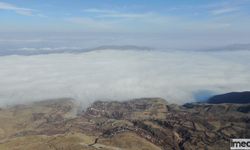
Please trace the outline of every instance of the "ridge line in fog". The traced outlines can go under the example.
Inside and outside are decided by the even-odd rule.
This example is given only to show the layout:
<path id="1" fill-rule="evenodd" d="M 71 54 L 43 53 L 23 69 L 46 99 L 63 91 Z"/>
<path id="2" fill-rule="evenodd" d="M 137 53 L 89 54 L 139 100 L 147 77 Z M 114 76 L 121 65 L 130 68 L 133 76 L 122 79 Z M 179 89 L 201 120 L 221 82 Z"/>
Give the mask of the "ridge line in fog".
<path id="1" fill-rule="evenodd" d="M 0 50 L 0 56 L 17 55 L 21 55 L 25 56 L 36 55 L 54 54 L 67 53 L 81 53 L 94 51 L 107 50 L 120 50 L 124 51 L 128 50 L 147 51 L 153 50 L 154 48 L 144 46 L 128 45 L 105 45 L 101 46 L 92 48 L 88 48 L 70 47 L 57 47 L 51 48 L 47 47 L 41 48 L 23 48 L 16 50 L 10 50 L 6 51 L 4 50 Z"/>

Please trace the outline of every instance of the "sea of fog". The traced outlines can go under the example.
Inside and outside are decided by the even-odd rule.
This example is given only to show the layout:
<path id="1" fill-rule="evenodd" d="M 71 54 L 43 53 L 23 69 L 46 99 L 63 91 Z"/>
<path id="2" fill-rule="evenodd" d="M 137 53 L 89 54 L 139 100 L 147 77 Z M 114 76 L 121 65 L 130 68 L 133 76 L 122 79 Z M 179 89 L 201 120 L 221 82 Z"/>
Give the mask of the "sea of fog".
<path id="1" fill-rule="evenodd" d="M 250 51 L 243 50 L 241 51 L 198 51 L 156 50 L 144 50 L 142 49 L 124 50 L 112 48 L 106 48 L 102 50 L 101 49 L 84 52 L 76 53 L 69 52 L 40 54 L 22 55 L 12 53 L 0 56 L 0 106 L 50 99 L 68 97 L 76 99 L 85 106 L 96 100 L 119 100 L 119 101 L 136 98 L 147 97 L 161 97 L 172 103 L 182 104 L 187 102 L 200 100 L 210 94 L 216 94 L 234 91 L 241 91 L 250 90 Z"/>

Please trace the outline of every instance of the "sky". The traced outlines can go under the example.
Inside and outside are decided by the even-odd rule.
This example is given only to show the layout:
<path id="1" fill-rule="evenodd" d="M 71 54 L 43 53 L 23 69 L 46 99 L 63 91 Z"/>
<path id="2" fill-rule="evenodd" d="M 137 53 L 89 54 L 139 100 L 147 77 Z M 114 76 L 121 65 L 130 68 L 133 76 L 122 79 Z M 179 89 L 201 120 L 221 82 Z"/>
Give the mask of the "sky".
<path id="1" fill-rule="evenodd" d="M 34 0 L 0 0 L 0 31 L 23 32 L 49 32 L 53 31 L 60 32 L 123 32 L 128 33 L 132 32 L 147 33 L 187 33 L 192 32 L 193 34 L 198 33 L 221 33 L 227 34 L 231 33 L 244 34 L 249 33 L 250 19 L 250 0 L 180 0 L 176 1 L 172 0 L 118 0 L 76 0 L 72 1 L 60 0 L 46 0 L 42 1 Z"/>
<path id="2" fill-rule="evenodd" d="M 173 0 L 81 0 L 68 1 L 64 0 L 46 0 L 42 1 L 34 0 L 0 0 L 0 50 L 10 50 L 42 48 L 69 48 L 74 49 L 78 48 L 82 49 L 89 48 L 93 48 L 104 45 L 131 45 L 152 47 L 158 49 L 183 49 L 187 50 L 194 49 L 206 49 L 220 47 L 237 44 L 249 44 L 250 38 L 249 36 L 250 32 L 250 0 Z"/>

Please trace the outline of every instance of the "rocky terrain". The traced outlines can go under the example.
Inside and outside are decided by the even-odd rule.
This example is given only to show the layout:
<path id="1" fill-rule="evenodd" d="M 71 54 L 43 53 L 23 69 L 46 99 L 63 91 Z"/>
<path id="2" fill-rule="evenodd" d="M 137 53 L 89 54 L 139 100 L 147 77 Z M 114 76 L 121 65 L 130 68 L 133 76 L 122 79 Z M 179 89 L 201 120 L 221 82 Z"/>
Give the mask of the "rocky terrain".
<path id="1" fill-rule="evenodd" d="M 163 99 L 159 98 L 143 98 L 141 99 L 136 99 L 123 102 L 111 101 L 107 102 L 101 101 L 97 101 L 85 110 L 78 109 L 77 103 L 73 100 L 69 99 L 51 100 L 33 103 L 28 105 L 19 105 L 0 109 L 0 149 L 3 150 L 66 150 L 158 150 L 187 150 L 206 149 L 210 150 L 229 149 L 229 144 L 230 138 L 250 138 L 250 104 L 206 104 L 192 103 L 181 106 L 169 103 Z"/>

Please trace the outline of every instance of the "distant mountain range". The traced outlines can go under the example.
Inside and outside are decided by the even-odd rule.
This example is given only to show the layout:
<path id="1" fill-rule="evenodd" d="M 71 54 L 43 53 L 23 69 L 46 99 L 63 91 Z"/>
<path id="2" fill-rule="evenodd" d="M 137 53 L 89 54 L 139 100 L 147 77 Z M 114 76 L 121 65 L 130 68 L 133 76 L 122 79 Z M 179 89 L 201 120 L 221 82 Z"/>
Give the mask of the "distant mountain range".
<path id="1" fill-rule="evenodd" d="M 65 53 L 80 53 L 93 51 L 104 50 L 122 50 L 122 51 L 126 50 L 130 50 L 145 51 L 153 50 L 155 49 L 151 47 L 132 45 L 105 45 L 101 46 L 92 48 L 70 47 L 29 47 L 9 50 L 1 49 L 0 50 L 0 56 L 15 55 L 21 55 L 25 56 L 36 55 Z M 195 51 L 211 52 L 228 51 L 242 51 L 242 50 L 246 51 L 250 50 L 250 43 L 246 44 L 234 44 L 223 46 L 211 48 L 206 48 L 194 50 Z M 165 49 L 161 49 L 161 50 L 168 51 L 177 51 L 178 49 L 166 48 Z M 179 49 L 181 51 L 185 51 L 188 49 Z"/>
<path id="2" fill-rule="evenodd" d="M 233 51 L 246 50 L 250 50 L 250 43 L 245 43 L 247 44 L 233 44 L 224 46 L 218 47 L 213 48 L 205 49 L 205 51 Z"/>
<path id="3" fill-rule="evenodd" d="M 145 51 L 152 50 L 152 48 L 148 47 L 139 46 L 131 45 L 103 45 L 105 46 L 101 46 L 93 48 L 70 48 L 64 47 L 60 48 L 24 48 L 16 50 L 0 50 L 0 56 L 15 55 L 22 55 L 26 56 L 33 55 L 50 54 L 63 53 L 80 53 L 93 51 L 104 50 L 123 50 L 121 51 L 128 50 L 132 50 Z"/>

